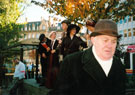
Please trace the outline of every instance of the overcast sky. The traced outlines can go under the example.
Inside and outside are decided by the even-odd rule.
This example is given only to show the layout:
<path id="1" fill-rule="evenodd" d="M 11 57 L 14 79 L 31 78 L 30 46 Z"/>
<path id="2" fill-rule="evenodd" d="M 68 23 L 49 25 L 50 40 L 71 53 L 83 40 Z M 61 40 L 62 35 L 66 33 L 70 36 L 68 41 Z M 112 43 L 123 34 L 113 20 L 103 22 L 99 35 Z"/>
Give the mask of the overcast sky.
<path id="1" fill-rule="evenodd" d="M 41 7 L 32 3 L 33 4 L 31 4 L 25 8 L 25 9 L 22 15 L 19 19 L 18 22 L 23 22 L 21 23 L 25 22 L 25 19 L 26 17 L 28 22 L 36 21 L 40 21 L 42 16 L 45 20 L 48 20 L 49 16 L 54 17 L 56 17 L 56 16 L 56 15 L 48 13 L 48 12 Z M 59 16 L 58 15 L 57 18 L 63 19 L 61 20 L 65 19 L 63 18 Z M 42 2 L 45 0 L 39 0 L 38 1 Z M 31 0 L 26 0 L 30 3 Z"/>

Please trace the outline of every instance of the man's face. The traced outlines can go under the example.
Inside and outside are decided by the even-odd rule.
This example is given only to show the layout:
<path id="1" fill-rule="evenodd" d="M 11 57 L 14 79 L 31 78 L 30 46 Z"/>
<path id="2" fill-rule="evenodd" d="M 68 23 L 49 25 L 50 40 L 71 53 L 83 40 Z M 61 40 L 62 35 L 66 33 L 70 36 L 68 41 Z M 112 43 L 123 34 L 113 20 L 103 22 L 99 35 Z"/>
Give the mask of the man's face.
<path id="1" fill-rule="evenodd" d="M 114 56 L 112 55 L 114 55 L 117 43 L 117 38 L 115 37 L 110 36 L 106 35 L 101 35 L 93 37 L 92 36 L 91 40 L 93 44 L 95 47 L 96 53 L 100 59 L 101 58 L 103 60 L 108 60 Z"/>
<path id="2" fill-rule="evenodd" d="M 18 59 L 13 60 L 14 63 L 17 64 L 19 63 Z"/>
<path id="3" fill-rule="evenodd" d="M 62 23 L 62 29 L 65 31 L 67 31 L 68 25 L 66 23 Z"/>

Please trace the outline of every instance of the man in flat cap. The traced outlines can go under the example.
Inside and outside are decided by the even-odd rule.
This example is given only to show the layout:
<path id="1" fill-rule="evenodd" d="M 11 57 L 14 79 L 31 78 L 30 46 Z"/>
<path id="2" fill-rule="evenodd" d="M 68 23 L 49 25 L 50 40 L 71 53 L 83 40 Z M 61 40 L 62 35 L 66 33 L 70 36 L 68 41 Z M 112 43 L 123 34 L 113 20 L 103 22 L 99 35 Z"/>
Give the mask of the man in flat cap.
<path id="1" fill-rule="evenodd" d="M 117 25 L 117 24 L 111 20 L 107 19 L 102 19 L 97 22 L 95 26 L 95 30 L 90 35 L 92 43 L 92 47 L 84 51 L 75 53 L 67 56 L 64 60 L 62 64 L 59 76 L 56 83 L 55 89 L 49 92 L 49 95 L 125 95 L 125 82 L 126 76 L 125 69 L 120 59 L 116 56 L 114 56 L 115 50 L 116 50 L 117 42 L 120 37 L 118 34 Z"/>

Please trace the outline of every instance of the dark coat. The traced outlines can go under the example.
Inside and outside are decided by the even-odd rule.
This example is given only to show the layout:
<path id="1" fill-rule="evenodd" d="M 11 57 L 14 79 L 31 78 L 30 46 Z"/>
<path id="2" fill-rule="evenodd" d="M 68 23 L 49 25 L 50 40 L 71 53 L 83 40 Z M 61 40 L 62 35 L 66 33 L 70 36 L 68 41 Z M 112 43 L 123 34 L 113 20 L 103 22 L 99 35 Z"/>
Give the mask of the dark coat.
<path id="1" fill-rule="evenodd" d="M 46 48 L 43 47 L 42 44 L 43 43 L 45 42 L 40 42 L 38 48 L 39 54 L 42 55 L 42 53 L 45 53 L 47 57 L 49 53 L 47 52 Z M 50 42 L 52 41 L 47 38 L 46 43 L 49 48 L 50 44 Z M 42 59 L 42 56 L 41 57 Z"/>
<path id="2" fill-rule="evenodd" d="M 56 52 L 53 54 L 52 64 L 53 66 L 58 66 L 59 65 L 59 56 L 58 55 L 59 55 L 59 46 L 58 45 L 59 45 L 58 40 L 57 40 L 54 42 L 53 48 Z M 50 51 L 52 50 L 52 47 L 50 42 L 50 46 L 49 46 L 51 50 Z M 51 42 L 51 41 L 50 41 Z"/>
<path id="3" fill-rule="evenodd" d="M 46 47 L 45 49 L 42 45 L 43 42 L 40 42 L 39 45 L 38 52 L 39 50 L 40 57 L 40 61 L 42 69 L 41 68 L 42 72 L 42 77 L 46 77 L 47 71 L 48 60 L 49 56 L 49 52 L 47 52 Z M 47 37 L 46 43 L 49 48 L 50 42 L 50 41 Z M 47 58 L 42 57 L 42 53 L 45 53 L 46 57 Z"/>
<path id="4" fill-rule="evenodd" d="M 49 95 L 125 95 L 125 77 L 126 75 L 125 70 L 120 60 L 115 57 L 114 56 L 113 61 L 111 69 L 109 73 L 108 78 L 105 74 L 102 68 L 97 61 L 94 56 L 92 52 L 92 48 L 82 52 L 78 52 L 70 55 L 65 58 L 62 64 L 59 76 L 57 80 L 56 85 L 54 90 L 50 91 Z"/>
<path id="5" fill-rule="evenodd" d="M 62 53 L 64 57 L 69 54 L 79 51 L 79 47 L 81 46 L 85 48 L 87 47 L 86 43 L 83 41 L 82 40 L 80 37 L 74 36 L 72 40 L 69 36 L 66 36 L 63 40 L 61 46 L 61 53 Z"/>

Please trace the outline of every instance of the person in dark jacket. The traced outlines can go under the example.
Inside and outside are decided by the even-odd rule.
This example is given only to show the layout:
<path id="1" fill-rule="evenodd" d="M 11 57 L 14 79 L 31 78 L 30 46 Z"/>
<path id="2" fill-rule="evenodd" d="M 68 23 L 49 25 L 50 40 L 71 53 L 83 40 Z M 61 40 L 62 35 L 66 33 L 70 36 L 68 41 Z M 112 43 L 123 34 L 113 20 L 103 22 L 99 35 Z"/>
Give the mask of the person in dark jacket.
<path id="1" fill-rule="evenodd" d="M 61 53 L 63 54 L 63 58 L 64 57 L 69 54 L 79 51 L 79 49 L 82 45 L 82 47 L 87 47 L 86 43 L 84 41 L 83 42 L 81 38 L 76 36 L 76 35 L 79 31 L 80 29 L 80 27 L 74 24 L 70 24 L 68 27 L 67 31 L 67 35 L 63 40 L 61 46 Z"/>
<path id="2" fill-rule="evenodd" d="M 77 52 L 73 54 L 67 56 L 64 60 L 61 66 L 60 72 L 54 89 L 49 92 L 48 95 L 125 95 L 125 84 L 126 76 L 125 69 L 120 59 L 116 56 L 114 56 L 115 51 L 117 43 L 118 40 L 120 36 L 118 35 L 117 24 L 111 20 L 107 19 L 103 19 L 96 23 L 94 32 L 91 35 L 91 39 L 93 46 L 86 50 L 85 51 Z"/>
<path id="3" fill-rule="evenodd" d="M 42 76 L 42 80 L 41 85 L 45 85 L 45 80 L 47 73 L 47 66 L 49 53 L 50 49 L 49 46 L 50 40 L 49 39 L 45 37 L 45 34 L 41 34 L 39 38 L 40 41 L 38 51 L 39 49 L 40 58 L 41 68 Z"/>

